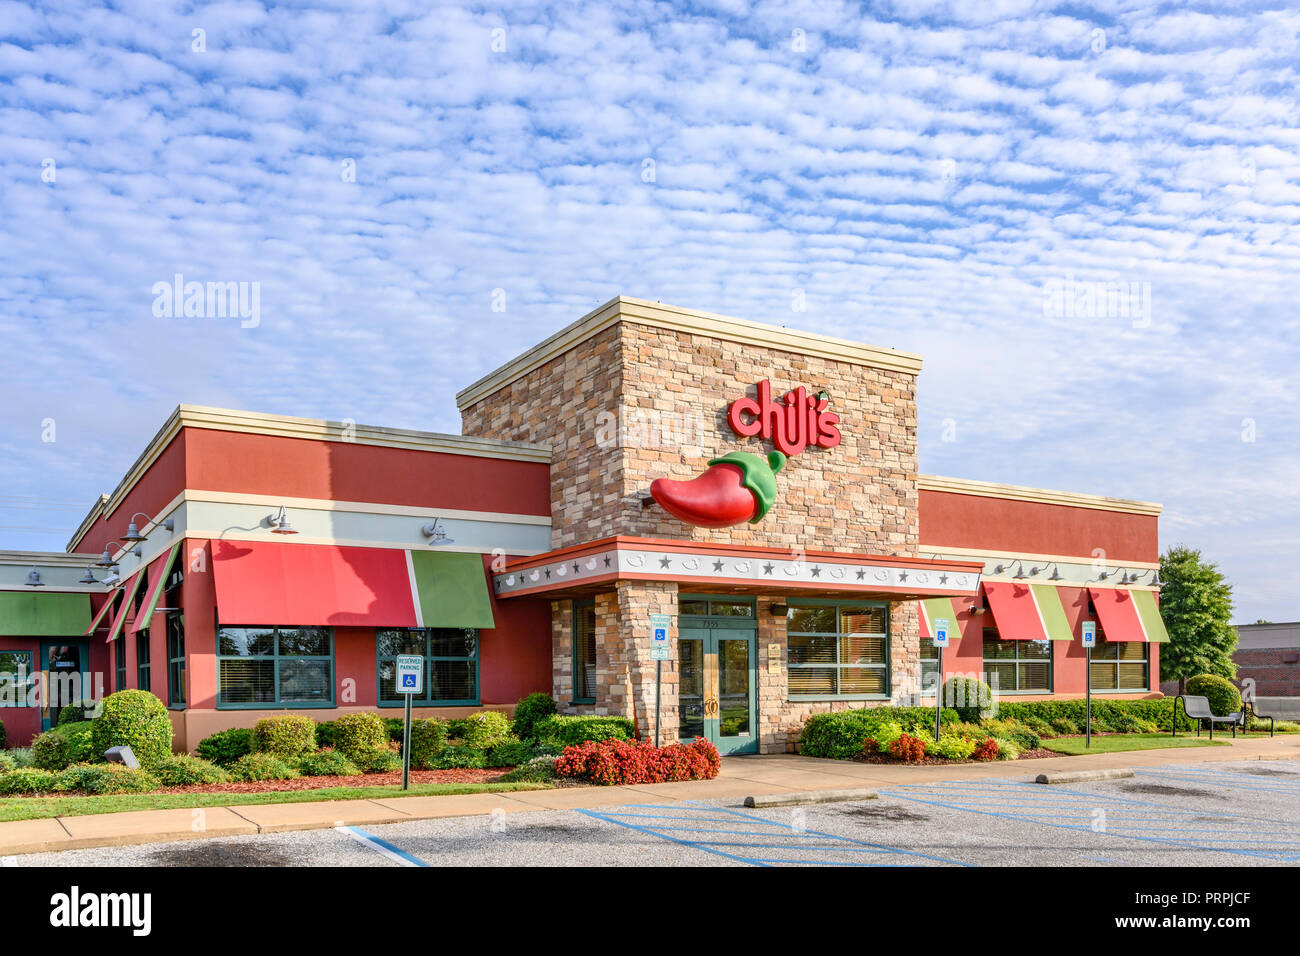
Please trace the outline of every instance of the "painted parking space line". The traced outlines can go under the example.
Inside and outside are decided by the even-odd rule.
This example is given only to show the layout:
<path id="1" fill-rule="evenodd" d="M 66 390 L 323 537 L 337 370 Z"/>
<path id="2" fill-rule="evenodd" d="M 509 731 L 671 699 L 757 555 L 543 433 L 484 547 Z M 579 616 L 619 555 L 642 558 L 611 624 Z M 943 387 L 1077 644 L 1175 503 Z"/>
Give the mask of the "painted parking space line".
<path id="1" fill-rule="evenodd" d="M 630 806 L 625 808 L 581 809 L 577 813 L 688 848 L 752 866 L 812 865 L 817 866 L 912 866 L 927 863 L 961 866 L 972 865 L 957 860 L 815 830 L 810 830 L 737 810 L 685 800 L 671 807 Z M 663 813 L 650 812 L 659 808 Z"/>
<path id="2" fill-rule="evenodd" d="M 341 825 L 334 827 L 336 831 L 343 833 L 359 843 L 402 866 L 413 867 L 428 867 L 430 864 L 387 841 L 354 826 Z"/>
<path id="3" fill-rule="evenodd" d="M 880 791 L 880 796 L 970 813 L 1108 837 L 1127 839 L 1184 849 L 1225 853 L 1286 862 L 1300 861 L 1300 824 L 1290 821 L 1258 818 L 1224 811 L 1193 809 L 1111 795 L 1061 788 L 1045 793 L 1033 784 L 989 780 L 974 786 L 970 780 L 957 785 L 943 784 L 904 786 Z"/>

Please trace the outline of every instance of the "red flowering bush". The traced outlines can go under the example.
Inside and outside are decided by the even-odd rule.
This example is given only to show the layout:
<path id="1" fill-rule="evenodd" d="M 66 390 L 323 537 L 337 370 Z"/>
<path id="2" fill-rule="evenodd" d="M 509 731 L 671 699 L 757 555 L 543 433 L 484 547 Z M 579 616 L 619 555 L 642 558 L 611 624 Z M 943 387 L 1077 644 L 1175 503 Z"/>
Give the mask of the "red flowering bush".
<path id="1" fill-rule="evenodd" d="M 702 738 L 697 738 L 689 744 L 676 743 L 657 748 L 647 741 L 637 742 L 613 739 L 568 746 L 555 761 L 555 771 L 560 776 L 586 780 L 599 785 L 620 785 L 716 778 L 720 765 L 720 757 L 715 746 Z"/>
<path id="2" fill-rule="evenodd" d="M 926 757 L 926 746 L 924 741 L 911 735 L 904 733 L 895 740 L 890 746 L 890 752 L 897 759 L 907 762 L 920 762 Z"/>
<path id="3" fill-rule="evenodd" d="M 976 760 L 989 761 L 997 759 L 999 752 L 999 748 L 996 740 L 992 738 L 988 738 L 978 745 L 971 757 Z"/>

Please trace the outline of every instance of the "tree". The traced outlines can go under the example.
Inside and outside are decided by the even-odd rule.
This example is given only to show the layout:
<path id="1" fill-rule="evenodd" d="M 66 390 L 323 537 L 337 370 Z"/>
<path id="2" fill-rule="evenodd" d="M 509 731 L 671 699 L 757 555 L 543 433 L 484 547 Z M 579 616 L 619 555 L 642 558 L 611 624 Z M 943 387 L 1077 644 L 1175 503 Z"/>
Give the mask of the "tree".
<path id="1" fill-rule="evenodd" d="M 1216 564 L 1203 560 L 1201 552 L 1182 545 L 1169 548 L 1161 560 L 1161 580 L 1160 605 L 1161 615 L 1171 640 L 1161 648 L 1160 667 L 1162 679 L 1178 679 L 1181 692 L 1187 679 L 1202 673 L 1214 674 L 1229 679 L 1236 676 L 1236 666 L 1231 656 L 1237 645 L 1237 634 L 1231 623 L 1233 610 L 1232 587 Z"/>

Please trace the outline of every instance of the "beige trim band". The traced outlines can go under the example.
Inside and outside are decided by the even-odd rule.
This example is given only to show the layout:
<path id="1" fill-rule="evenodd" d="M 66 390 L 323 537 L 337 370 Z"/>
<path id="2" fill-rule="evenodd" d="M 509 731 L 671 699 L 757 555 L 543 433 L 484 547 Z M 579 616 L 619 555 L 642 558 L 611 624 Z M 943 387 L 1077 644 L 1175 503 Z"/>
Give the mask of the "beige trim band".
<path id="1" fill-rule="evenodd" d="M 928 475 L 918 475 L 918 490 L 998 498 L 1064 506 L 1151 516 L 1159 516 L 1163 510 L 1162 504 L 1141 501 L 988 482 Z"/>
<path id="2" fill-rule="evenodd" d="M 991 560 L 1021 560 L 1033 562 L 1064 563 L 1080 565 L 1091 564 L 1094 559 L 1093 555 L 1058 555 L 1038 553 L 1001 551 L 922 544 L 917 547 L 918 556 L 925 558 L 955 556 L 984 558 Z M 1108 559 L 1106 565 L 1118 568 L 1139 568 L 1145 570 L 1158 569 L 1161 564 L 1157 561 L 1151 562 Z"/>
<path id="3" fill-rule="evenodd" d="M 171 507 L 185 501 L 222 504 L 280 506 L 310 510 L 411 517 L 433 517 L 542 526 L 551 527 L 553 518 L 548 516 L 455 509 L 432 506 L 411 506 L 269 495 L 229 493 L 216 491 L 186 489 L 173 503 Z"/>
<path id="4" fill-rule="evenodd" d="M 922 356 L 809 332 L 791 330 L 767 324 L 618 295 L 456 394 L 457 406 L 462 410 L 549 362 L 578 344 L 621 321 L 781 350 L 841 362 L 918 374 L 922 366 Z"/>

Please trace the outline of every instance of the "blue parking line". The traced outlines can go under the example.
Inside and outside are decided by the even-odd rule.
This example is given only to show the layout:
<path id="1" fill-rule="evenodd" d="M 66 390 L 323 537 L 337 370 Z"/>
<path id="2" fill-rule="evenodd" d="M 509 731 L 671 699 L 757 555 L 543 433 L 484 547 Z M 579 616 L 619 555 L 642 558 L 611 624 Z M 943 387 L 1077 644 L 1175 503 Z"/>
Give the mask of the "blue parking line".
<path id="1" fill-rule="evenodd" d="M 684 840 L 662 834 L 653 829 L 636 824 L 628 823 L 614 819 L 608 815 L 587 809 L 579 809 L 575 812 L 594 818 L 599 819 L 662 839 L 689 848 L 694 848 L 738 862 L 745 863 L 752 863 L 749 859 L 704 846 L 695 841 Z"/>
<path id="2" fill-rule="evenodd" d="M 408 865 L 419 867 L 427 867 L 431 865 L 423 860 L 385 840 L 355 826 L 339 826 L 335 829 L 347 834 L 360 843 L 386 856 L 396 857 Z"/>

